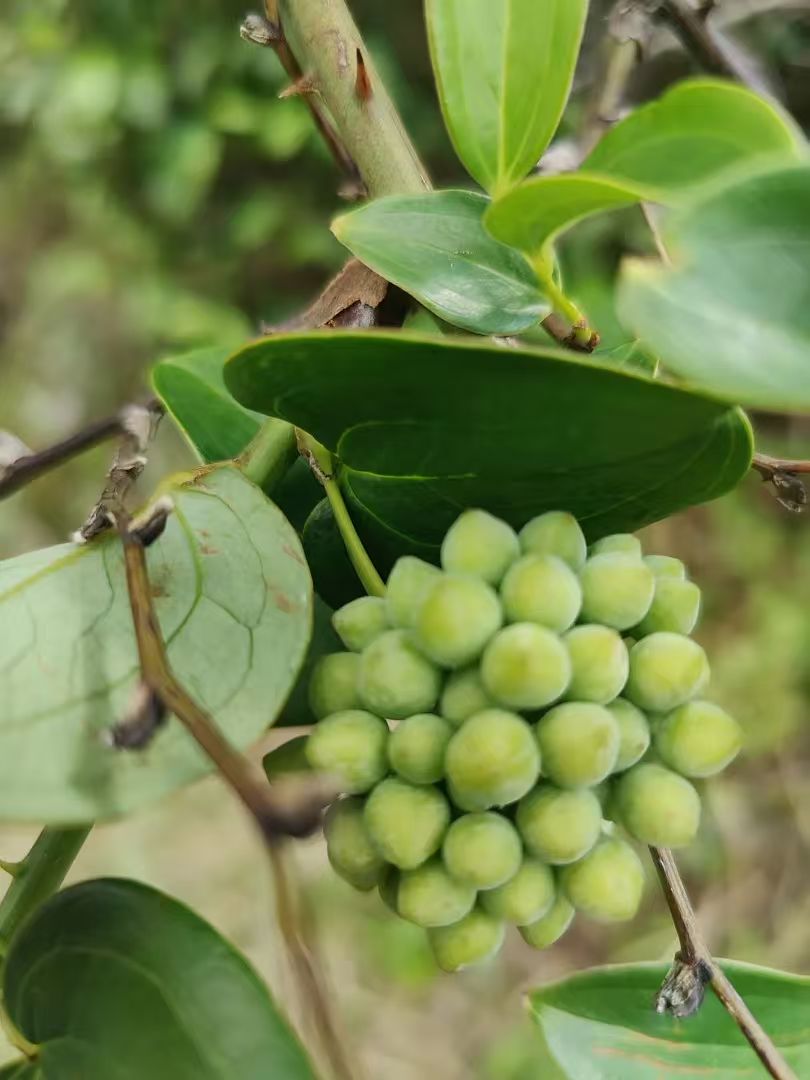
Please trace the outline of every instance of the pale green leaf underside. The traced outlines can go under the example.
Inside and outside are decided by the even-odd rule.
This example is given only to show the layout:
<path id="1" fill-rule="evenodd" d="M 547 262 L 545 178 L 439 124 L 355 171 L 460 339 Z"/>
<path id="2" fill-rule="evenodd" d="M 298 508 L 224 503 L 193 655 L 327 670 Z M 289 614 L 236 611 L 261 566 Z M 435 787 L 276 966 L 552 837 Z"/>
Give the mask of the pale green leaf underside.
<path id="1" fill-rule="evenodd" d="M 443 115 L 456 151 L 470 174 L 489 192 L 502 192 L 526 175 L 543 154 L 559 124 L 569 93 L 588 6 L 585 0 L 448 0 L 426 0 L 426 12 L 432 61 Z"/>
<path id="2" fill-rule="evenodd" d="M 619 290 L 619 315 L 655 352 L 667 368 L 723 398 L 759 408 L 806 413 L 810 406 L 810 166 L 794 166 L 743 178 L 671 220 L 665 232 L 675 265 L 670 269 L 633 260 L 625 266 Z"/>
<path id="3" fill-rule="evenodd" d="M 118 752 L 105 745 L 104 734 L 124 713 L 137 678 L 137 661 L 120 544 L 112 537 L 85 546 L 63 545 L 0 563 L 0 819 L 66 823 L 108 818 L 133 810 L 206 773 L 211 766 L 176 720 L 170 720 L 144 752 Z M 246 746 L 274 721 L 292 686 L 306 650 L 311 626 L 311 583 L 298 538 L 279 510 L 232 466 L 185 475 L 167 489 L 176 504 L 163 536 L 147 550 L 155 604 L 174 671 L 197 701 L 211 711 L 224 732 L 238 746 Z"/>
<path id="4" fill-rule="evenodd" d="M 638 964 L 589 970 L 530 993 L 530 1006 L 552 1057 L 570 1080 L 644 1080 L 694 1076 L 706 1080 L 756 1080 L 763 1075 L 761 1064 L 737 1027 L 710 991 L 699 1013 L 685 1022 L 656 1014 L 651 1004 L 668 968 L 660 964 Z M 810 1029 L 806 1021 L 810 1004 L 810 979 L 724 960 L 723 967 L 756 1016 L 799 1077 L 810 1075 Z"/>

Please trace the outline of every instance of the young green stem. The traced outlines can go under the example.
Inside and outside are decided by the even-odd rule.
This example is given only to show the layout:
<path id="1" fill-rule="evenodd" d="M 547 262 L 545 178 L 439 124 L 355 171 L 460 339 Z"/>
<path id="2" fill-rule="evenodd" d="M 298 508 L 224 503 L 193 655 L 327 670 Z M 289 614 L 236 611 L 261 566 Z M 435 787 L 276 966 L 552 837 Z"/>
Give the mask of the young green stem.
<path id="1" fill-rule="evenodd" d="M 297 453 L 294 428 L 284 421 L 270 417 L 265 420 L 257 433 L 245 449 L 234 461 L 247 478 L 267 492 L 272 492 L 297 458 Z"/>
<path id="2" fill-rule="evenodd" d="M 571 332 L 566 341 L 571 347 L 583 351 L 592 351 L 598 345 L 599 337 L 587 323 L 586 318 L 576 305 L 563 291 L 554 279 L 553 269 L 550 259 L 544 254 L 532 262 L 542 289 L 550 300 L 554 311 L 565 318 L 571 324 Z"/>

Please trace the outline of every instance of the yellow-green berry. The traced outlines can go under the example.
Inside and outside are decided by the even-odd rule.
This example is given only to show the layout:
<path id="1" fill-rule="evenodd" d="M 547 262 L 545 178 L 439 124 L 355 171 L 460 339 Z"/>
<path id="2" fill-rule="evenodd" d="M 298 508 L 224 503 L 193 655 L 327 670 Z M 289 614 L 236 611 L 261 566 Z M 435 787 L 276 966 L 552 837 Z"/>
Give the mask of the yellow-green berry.
<path id="1" fill-rule="evenodd" d="M 367 891 L 379 884 L 385 864 L 372 843 L 364 822 L 363 809 L 363 800 L 358 798 L 344 798 L 333 803 L 324 817 L 324 830 L 328 859 L 337 874 L 358 890 Z"/>
<path id="2" fill-rule="evenodd" d="M 613 770 L 618 756 L 620 741 L 619 729 L 614 716 L 603 706 L 591 703 L 569 702 L 554 707 L 539 720 L 536 726 L 537 739 L 540 747 L 544 775 L 559 787 L 568 788 L 588 787 L 599 783 Z"/>
<path id="3" fill-rule="evenodd" d="M 364 819 L 373 843 L 385 860 L 402 870 L 415 869 L 439 850 L 450 820 L 450 807 L 442 793 L 435 788 L 410 784 L 398 778 L 389 777 L 378 784 L 367 798 L 364 811 Z"/>
<path id="4" fill-rule="evenodd" d="M 531 623 L 516 623 L 502 629 L 492 638 L 484 652 L 481 664 L 482 679 L 487 692 L 501 704 L 513 709 L 530 710 L 541 708 L 558 699 L 567 689 L 571 675 L 571 665 L 568 653 L 561 641 L 552 631 Z"/>
<path id="5" fill-rule="evenodd" d="M 455 574 L 443 574 L 428 591 L 418 612 L 413 628 L 414 642 L 421 651 L 434 662 L 444 667 L 455 668 L 469 664 L 478 658 L 487 643 L 501 626 L 503 619 L 500 603 L 496 592 L 486 582 L 474 577 Z"/>
<path id="6" fill-rule="evenodd" d="M 501 585 L 500 593 L 506 620 L 515 623 L 519 622 L 536 623 L 558 633 L 565 631 L 575 622 L 580 610 L 582 598 L 581 588 L 577 576 L 563 560 L 553 555 L 528 554 L 516 561 L 507 571 Z"/>
<path id="7" fill-rule="evenodd" d="M 474 714 L 495 706 L 495 703 L 484 687 L 479 667 L 475 665 L 458 671 L 451 672 L 447 678 L 440 698 L 439 713 L 452 724 L 458 726 Z"/>
<path id="8" fill-rule="evenodd" d="M 442 855 L 447 870 L 455 879 L 478 889 L 491 889 L 503 884 L 516 874 L 520 866 L 522 854 L 521 840 L 515 828 L 508 819 L 497 813 L 491 812 L 466 814 L 454 821 L 447 830 L 442 847 Z"/>
<path id="9" fill-rule="evenodd" d="M 389 628 L 386 609 L 386 601 L 381 597 L 363 596 L 350 602 L 333 613 L 332 618 L 332 625 L 346 648 L 354 652 L 362 652 L 372 641 Z"/>
<path id="10" fill-rule="evenodd" d="M 441 549 L 441 560 L 443 568 L 449 572 L 474 575 L 493 585 L 498 584 L 509 566 L 519 556 L 520 548 L 517 534 L 507 523 L 482 510 L 467 510 L 457 519 L 445 535 Z"/>
<path id="11" fill-rule="evenodd" d="M 638 708 L 624 698 L 618 698 L 607 706 L 618 724 L 620 736 L 619 753 L 613 772 L 622 772 L 638 762 L 649 749 L 651 738 L 650 727 L 646 717 Z"/>
<path id="12" fill-rule="evenodd" d="M 655 730 L 655 746 L 662 760 L 673 769 L 685 776 L 697 778 L 712 776 L 726 768 L 737 755 L 742 745 L 742 731 L 737 721 L 724 710 L 713 703 L 696 700 L 681 706 L 665 716 L 658 719 Z"/>
<path id="13" fill-rule="evenodd" d="M 605 704 L 616 698 L 625 686 L 629 671 L 629 657 L 627 647 L 618 633 L 609 627 L 596 624 L 588 624 L 571 629 L 563 638 L 571 662 L 572 676 L 564 697 L 570 700 Z"/>
<path id="14" fill-rule="evenodd" d="M 593 847 L 600 835 L 603 815 L 599 798 L 589 789 L 564 790 L 544 782 L 526 795 L 518 804 L 516 823 L 527 850 L 545 862 L 554 865 L 564 865 L 580 859 Z"/>
<path id="15" fill-rule="evenodd" d="M 665 578 L 686 579 L 686 570 L 683 562 L 675 558 L 669 556 L 651 555 L 644 556 L 644 561 L 650 568 L 656 578 Z"/>
<path id="16" fill-rule="evenodd" d="M 488 913 L 507 922 L 520 926 L 536 921 L 548 913 L 553 906 L 556 896 L 555 878 L 548 865 L 528 855 L 523 860 L 516 874 L 503 885 L 480 893 L 479 902 Z"/>
<path id="17" fill-rule="evenodd" d="M 636 914 L 642 897 L 644 882 L 644 871 L 639 857 L 630 845 L 620 839 L 611 837 L 602 840 L 581 860 L 564 868 L 561 874 L 561 883 L 565 894 L 576 910 L 597 921 L 606 923 L 629 920 Z"/>
<path id="18" fill-rule="evenodd" d="M 590 557 L 580 572 L 580 579 L 583 595 L 581 619 L 587 622 L 600 623 L 618 630 L 625 630 L 636 625 L 644 618 L 653 600 L 655 581 L 652 571 L 641 559 L 632 555 L 608 552 Z"/>
<path id="19" fill-rule="evenodd" d="M 331 715 L 320 722 L 310 733 L 305 750 L 307 761 L 312 768 L 335 776 L 347 794 L 361 794 L 368 791 L 384 777 L 388 770 L 387 752 L 388 728 L 384 721 L 377 716 L 363 710 L 346 710 Z"/>
<path id="20" fill-rule="evenodd" d="M 405 718 L 391 733 L 388 743 L 388 755 L 391 768 L 404 779 L 416 784 L 437 783 L 444 776 L 444 761 L 446 749 L 454 729 L 448 721 L 434 714 L 424 713 Z"/>
<path id="21" fill-rule="evenodd" d="M 687 635 L 691 633 L 698 620 L 701 603 L 701 591 L 693 582 L 672 577 L 658 577 L 656 581 L 653 601 L 649 610 L 634 632 L 641 637 L 657 632 L 665 631 Z"/>
<path id="22" fill-rule="evenodd" d="M 439 967 L 446 972 L 454 972 L 489 959 L 497 953 L 501 946 L 505 932 L 505 924 L 476 906 L 465 918 L 450 926 L 433 928 L 427 932 L 434 956 Z"/>
<path id="23" fill-rule="evenodd" d="M 619 778 L 615 787 L 615 803 L 622 823 L 629 832 L 639 840 L 651 846 L 673 848 L 687 845 L 693 841 L 698 831 L 701 813 L 700 797 L 692 784 L 682 776 L 658 764 L 645 762 L 632 767 Z"/>
<path id="24" fill-rule="evenodd" d="M 473 715 L 457 729 L 448 743 L 445 758 L 445 771 L 453 801 L 463 810 L 481 810 L 507 805 L 516 801 L 535 784 L 540 768 L 540 752 L 531 728 L 519 715 L 499 709 L 489 709 Z"/>
<path id="25" fill-rule="evenodd" d="M 638 558 L 642 557 L 642 546 L 638 538 L 631 534 L 622 533 L 605 536 L 592 544 L 589 550 L 590 555 L 613 553 L 625 554 Z"/>
<path id="26" fill-rule="evenodd" d="M 569 928 L 574 917 L 575 911 L 572 905 L 562 893 L 558 893 L 553 905 L 548 913 L 532 923 L 519 927 L 519 931 L 525 942 L 536 949 L 544 949 L 548 948 L 561 938 Z"/>
<path id="27" fill-rule="evenodd" d="M 357 684 L 359 669 L 359 656 L 350 652 L 323 655 L 316 663 L 312 671 L 309 684 L 308 697 L 310 708 L 314 716 L 319 720 L 336 712 L 360 708 L 361 704 L 357 689 Z"/>
<path id="28" fill-rule="evenodd" d="M 379 636 L 360 654 L 357 685 L 359 696 L 365 707 L 381 716 L 393 719 L 401 719 L 417 713 L 431 711 L 437 703 L 441 687 L 441 676 L 439 670 L 414 647 L 407 632 L 402 630 L 390 630 Z"/>
<path id="29" fill-rule="evenodd" d="M 445 926 L 459 921 L 473 908 L 477 893 L 475 887 L 461 883 L 448 873 L 441 859 L 435 857 L 416 869 L 400 873 L 397 897 L 397 911 L 404 918 L 423 927 Z"/>
<path id="30" fill-rule="evenodd" d="M 685 636 L 668 632 L 657 632 L 637 642 L 630 651 L 630 671 L 624 696 L 646 712 L 668 712 L 698 696 L 708 684 L 710 672 L 705 652 L 697 643 Z"/>
<path id="31" fill-rule="evenodd" d="M 385 601 L 388 622 L 394 627 L 408 629 L 414 625 L 419 609 L 427 593 L 439 578 L 441 571 L 436 567 L 414 556 L 403 556 L 398 559 L 391 571 L 387 581 Z"/>
<path id="32" fill-rule="evenodd" d="M 575 571 L 579 571 L 585 562 L 587 554 L 587 544 L 581 528 L 575 517 L 568 512 L 550 511 L 534 518 L 527 523 L 519 533 L 519 538 L 522 550 L 527 553 L 547 554 L 557 556 L 567 563 Z"/>

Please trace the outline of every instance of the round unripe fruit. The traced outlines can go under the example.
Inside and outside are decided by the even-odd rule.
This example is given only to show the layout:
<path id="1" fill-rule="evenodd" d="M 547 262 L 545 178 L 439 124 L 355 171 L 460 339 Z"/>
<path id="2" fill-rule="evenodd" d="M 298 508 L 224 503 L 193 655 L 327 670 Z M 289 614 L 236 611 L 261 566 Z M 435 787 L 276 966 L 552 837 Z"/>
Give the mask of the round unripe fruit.
<path id="1" fill-rule="evenodd" d="M 485 690 L 478 665 L 450 673 L 447 679 L 440 699 L 439 710 L 441 715 L 453 725 L 458 726 L 471 716 L 486 709 L 494 707 L 495 703 Z"/>
<path id="2" fill-rule="evenodd" d="M 386 611 L 386 601 L 381 597 L 363 596 L 348 603 L 333 613 L 332 618 L 333 627 L 347 649 L 356 652 L 361 652 L 389 627 Z"/>
<path id="3" fill-rule="evenodd" d="M 587 555 L 587 544 L 582 530 L 574 516 L 566 512 L 552 511 L 536 517 L 529 521 L 519 533 L 519 539 L 522 550 L 527 553 L 545 554 L 557 556 L 567 563 L 574 571 L 578 571 L 584 565 Z"/>
<path id="4" fill-rule="evenodd" d="M 482 892 L 479 898 L 481 905 L 487 912 L 495 917 L 519 926 L 536 921 L 550 911 L 556 896 L 556 887 L 553 873 L 548 866 L 534 858 L 526 857 L 515 875 L 507 882 L 499 887 Z"/>
<path id="5" fill-rule="evenodd" d="M 505 924 L 479 908 L 474 908 L 465 918 L 450 926 L 431 929 L 428 934 L 433 953 L 439 967 L 446 972 L 453 972 L 488 959 L 495 955 L 501 947 L 505 932 Z"/>
<path id="6" fill-rule="evenodd" d="M 622 698 L 618 698 L 607 706 L 618 724 L 620 735 L 619 753 L 613 772 L 623 772 L 640 760 L 649 748 L 651 738 L 649 724 L 644 714 L 630 702 Z"/>
<path id="7" fill-rule="evenodd" d="M 385 860 L 402 870 L 415 869 L 439 850 L 450 820 L 450 807 L 444 796 L 436 788 L 412 785 L 400 779 L 389 777 L 377 785 L 366 800 L 364 818 L 372 842 Z"/>
<path id="8" fill-rule="evenodd" d="M 513 713 L 498 709 L 488 709 L 476 714 L 465 721 L 450 739 L 445 756 L 445 771 L 453 801 L 463 810 L 483 810 L 515 802 L 534 785 L 540 770 L 540 752 L 531 727 L 520 717 Z"/>
<path id="9" fill-rule="evenodd" d="M 583 621 L 601 623 L 619 630 L 625 630 L 638 624 L 645 616 L 653 600 L 655 580 L 652 572 L 646 564 L 636 556 L 619 553 L 606 553 L 596 555 L 588 559 L 580 574 L 583 596 L 581 616 Z"/>
<path id="10" fill-rule="evenodd" d="M 626 645 L 618 633 L 609 627 L 593 624 L 574 627 L 563 639 L 571 661 L 572 675 L 565 697 L 570 700 L 605 704 L 616 698 L 625 686 L 629 671 L 629 657 Z"/>
<path id="11" fill-rule="evenodd" d="M 638 558 L 642 558 L 642 546 L 638 538 L 631 534 L 622 533 L 605 536 L 592 544 L 588 552 L 592 556 L 599 554 L 614 553 L 626 554 Z"/>
<path id="12" fill-rule="evenodd" d="M 630 653 L 630 672 L 624 695 L 641 709 L 650 712 L 668 712 L 699 695 L 708 683 L 710 672 L 705 652 L 696 642 L 684 636 L 667 632 L 658 632 L 642 639 L 633 646 Z"/>
<path id="13" fill-rule="evenodd" d="M 442 848 L 442 854 L 446 868 L 454 879 L 479 889 L 491 889 L 503 884 L 516 874 L 521 864 L 522 848 L 520 837 L 512 824 L 502 815 L 493 812 L 466 814 L 452 823 L 447 831 Z"/>
<path id="14" fill-rule="evenodd" d="M 417 714 L 402 721 L 391 734 L 388 741 L 388 756 L 391 768 L 404 779 L 416 784 L 436 783 L 443 778 L 445 752 L 454 729 L 449 722 L 435 714 Z"/>
<path id="15" fill-rule="evenodd" d="M 388 622 L 394 627 L 409 629 L 414 625 L 417 614 L 427 593 L 439 578 L 441 571 L 436 567 L 414 556 L 403 556 L 398 559 L 391 570 L 386 586 L 385 602 Z"/>
<path id="16" fill-rule="evenodd" d="M 565 868 L 561 876 L 562 887 L 574 908 L 597 921 L 606 923 L 629 920 L 634 917 L 640 904 L 644 883 L 644 871 L 639 857 L 630 845 L 617 838 L 605 838 L 581 860 Z"/>
<path id="17" fill-rule="evenodd" d="M 567 688 L 571 675 L 571 666 L 568 653 L 559 638 L 548 629 L 529 623 L 516 623 L 499 631 L 485 649 L 481 664 L 482 680 L 486 689 L 499 703 L 515 709 L 538 709 L 558 699 Z"/>
<path id="18" fill-rule="evenodd" d="M 559 893 L 552 907 L 548 913 L 539 919 L 527 925 L 519 927 L 519 932 L 527 944 L 537 949 L 545 949 L 551 946 L 563 936 L 570 926 L 575 914 L 574 908 L 565 896 Z"/>
<path id="19" fill-rule="evenodd" d="M 395 914 L 399 914 L 397 904 L 400 873 L 396 868 L 384 862 L 378 886 L 378 891 L 381 899 L 386 906 Z"/>
<path id="20" fill-rule="evenodd" d="M 499 629 L 503 620 L 501 607 L 496 593 L 489 585 L 475 577 L 445 574 L 429 590 L 419 610 L 413 629 L 415 643 L 422 652 L 437 664 L 450 668 L 466 665 L 478 658 L 486 644 Z"/>
<path id="21" fill-rule="evenodd" d="M 686 572 L 684 564 L 679 559 L 668 556 L 652 555 L 644 556 L 644 561 L 652 571 L 656 579 L 663 578 L 673 578 L 682 580 L 686 578 Z"/>
<path id="22" fill-rule="evenodd" d="M 404 630 L 390 630 L 377 637 L 360 656 L 357 687 L 360 698 L 365 707 L 381 716 L 397 719 L 432 710 L 437 702 L 441 686 L 441 676 L 435 666 L 416 650 Z"/>
<path id="23" fill-rule="evenodd" d="M 691 783 L 675 772 L 654 763 L 643 763 L 633 767 L 620 778 L 615 789 L 615 801 L 622 823 L 633 836 L 651 846 L 677 848 L 691 843 L 697 834 L 701 812 L 700 796 Z"/>
<path id="24" fill-rule="evenodd" d="M 549 784 L 542 784 L 522 798 L 518 805 L 516 823 L 527 850 L 545 862 L 554 865 L 564 865 L 582 858 L 596 843 L 600 834 L 603 814 L 599 798 L 590 789 L 564 790 Z"/>
<path id="25" fill-rule="evenodd" d="M 557 786 L 565 788 L 587 787 L 597 784 L 613 770 L 618 756 L 620 741 L 618 726 L 612 714 L 603 706 L 590 703 L 571 702 L 556 706 L 542 717 L 535 727 L 540 748 L 544 774 Z"/>
<path id="26" fill-rule="evenodd" d="M 520 547 L 517 535 L 508 524 L 481 509 L 466 511 L 458 518 L 445 535 L 441 548 L 441 562 L 444 569 L 449 572 L 474 575 L 493 585 L 498 584 L 509 566 L 519 555 Z"/>
<path id="27" fill-rule="evenodd" d="M 332 714 L 320 722 L 310 733 L 305 750 L 307 761 L 313 769 L 334 774 L 342 786 L 342 790 L 349 794 L 360 794 L 369 790 L 388 773 L 387 751 L 388 729 L 384 721 L 368 712 L 360 710 L 348 710 Z"/>
<path id="28" fill-rule="evenodd" d="M 508 622 L 536 623 L 558 633 L 565 631 L 575 622 L 580 610 L 582 594 L 578 578 L 568 565 L 557 556 L 530 554 L 522 557 L 509 568 L 501 585 L 501 596 L 505 617 Z"/>
<path id="29" fill-rule="evenodd" d="M 636 629 L 636 633 L 641 636 L 663 631 L 689 635 L 697 623 L 700 611 L 701 601 L 700 589 L 692 582 L 672 577 L 656 578 L 655 592 L 652 604 L 647 614 Z"/>
<path id="30" fill-rule="evenodd" d="M 337 874 L 357 889 L 367 892 L 379 883 L 385 864 L 372 843 L 364 822 L 363 811 L 363 800 L 356 798 L 339 799 L 331 805 L 324 818 L 324 831 L 328 859 Z"/>
<path id="31" fill-rule="evenodd" d="M 655 747 L 663 761 L 678 772 L 686 776 L 700 778 L 711 776 L 721 771 L 734 760 L 742 745 L 742 731 L 735 719 L 717 705 L 704 701 L 691 701 L 658 720 L 655 732 Z"/>
<path id="32" fill-rule="evenodd" d="M 308 697 L 310 708 L 314 716 L 319 720 L 336 712 L 360 708 L 361 704 L 357 689 L 357 682 L 359 670 L 359 657 L 352 652 L 325 654 L 315 664 L 309 682 Z"/>
<path id="33" fill-rule="evenodd" d="M 416 869 L 404 872 L 400 875 L 397 896 L 397 911 L 404 918 L 422 927 L 433 927 L 446 926 L 459 921 L 472 909 L 477 895 L 474 887 L 460 882 L 451 877 L 440 859 L 432 859 Z"/>

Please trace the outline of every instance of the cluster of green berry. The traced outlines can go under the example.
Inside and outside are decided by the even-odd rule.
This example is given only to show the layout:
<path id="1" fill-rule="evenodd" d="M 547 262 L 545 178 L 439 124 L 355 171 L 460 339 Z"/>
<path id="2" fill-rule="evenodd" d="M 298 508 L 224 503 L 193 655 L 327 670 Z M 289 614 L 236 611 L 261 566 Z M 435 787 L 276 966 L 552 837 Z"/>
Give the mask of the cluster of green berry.
<path id="1" fill-rule="evenodd" d="M 700 698 L 710 676 L 705 651 L 689 637 L 697 619 L 701 596 L 677 559 L 644 555 L 633 535 L 607 536 L 587 549 L 583 532 L 572 515 L 554 511 L 533 519 L 518 533 L 485 511 L 463 513 L 446 534 L 441 551 L 442 570 L 413 557 L 401 557 L 390 574 L 385 598 L 359 598 L 333 614 L 334 627 L 349 651 L 323 656 L 312 674 L 309 702 L 318 721 L 305 746 L 309 766 L 335 774 L 345 794 L 327 811 L 325 830 L 329 858 L 336 872 L 361 891 L 378 887 L 383 900 L 401 916 L 427 929 L 439 965 L 451 971 L 491 956 L 501 945 L 506 922 L 515 924 L 529 945 L 546 948 L 565 932 L 576 910 L 602 922 L 630 919 L 638 908 L 643 886 L 643 865 L 628 839 L 667 848 L 688 844 L 699 829 L 700 798 L 691 780 L 716 774 L 737 755 L 741 730 L 727 712 Z"/>

